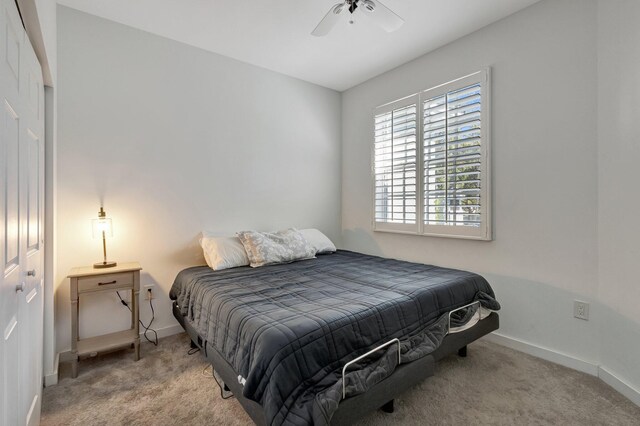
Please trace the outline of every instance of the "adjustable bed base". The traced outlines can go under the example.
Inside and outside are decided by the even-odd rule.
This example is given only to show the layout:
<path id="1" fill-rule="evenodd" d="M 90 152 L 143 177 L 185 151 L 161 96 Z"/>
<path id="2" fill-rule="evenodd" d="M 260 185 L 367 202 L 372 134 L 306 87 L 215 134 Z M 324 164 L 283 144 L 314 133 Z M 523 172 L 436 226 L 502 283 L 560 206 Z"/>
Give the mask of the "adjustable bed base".
<path id="1" fill-rule="evenodd" d="M 340 402 L 339 407 L 331 419 L 331 425 L 345 425 L 352 424 L 373 411 L 380 408 L 387 412 L 393 412 L 393 400 L 409 388 L 419 383 L 428 377 L 433 375 L 436 361 L 457 351 L 462 356 L 466 356 L 466 346 L 483 336 L 499 328 L 499 315 L 494 312 L 479 320 L 474 326 L 461 331 L 447 335 L 435 351 L 412 362 L 399 365 L 391 375 L 372 387 L 364 393 L 344 399 Z M 244 397 L 242 385 L 238 381 L 239 376 L 230 364 L 210 345 L 197 332 L 183 317 L 176 301 L 173 300 L 173 314 L 191 338 L 192 344 L 200 348 L 205 356 L 244 409 L 254 422 L 261 426 L 267 424 L 262 406 L 256 402 Z"/>

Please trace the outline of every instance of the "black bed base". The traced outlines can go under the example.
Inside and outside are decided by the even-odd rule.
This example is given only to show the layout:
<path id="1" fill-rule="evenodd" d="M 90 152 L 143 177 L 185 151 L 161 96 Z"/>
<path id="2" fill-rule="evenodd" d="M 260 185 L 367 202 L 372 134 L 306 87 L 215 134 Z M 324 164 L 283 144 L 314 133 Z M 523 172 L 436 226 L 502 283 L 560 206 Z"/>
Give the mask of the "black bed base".
<path id="1" fill-rule="evenodd" d="M 431 354 L 410 363 L 398 366 L 394 373 L 370 389 L 366 393 L 347 398 L 341 402 L 331 421 L 331 425 L 347 425 L 352 424 L 371 412 L 381 408 L 386 412 L 393 412 L 393 400 L 406 390 L 434 374 L 435 362 L 453 353 L 458 352 L 460 356 L 466 356 L 466 346 L 481 337 L 499 328 L 499 317 L 497 313 L 492 313 L 474 326 L 462 332 L 447 335 L 438 349 Z M 227 361 L 222 358 L 214 348 L 209 345 L 205 348 L 203 340 L 192 326 L 185 321 L 174 300 L 173 307 L 173 314 L 191 338 L 193 344 L 200 348 L 206 357 L 253 421 L 260 426 L 267 425 L 261 405 L 244 397 L 242 391 L 242 387 L 237 380 L 238 375 Z"/>

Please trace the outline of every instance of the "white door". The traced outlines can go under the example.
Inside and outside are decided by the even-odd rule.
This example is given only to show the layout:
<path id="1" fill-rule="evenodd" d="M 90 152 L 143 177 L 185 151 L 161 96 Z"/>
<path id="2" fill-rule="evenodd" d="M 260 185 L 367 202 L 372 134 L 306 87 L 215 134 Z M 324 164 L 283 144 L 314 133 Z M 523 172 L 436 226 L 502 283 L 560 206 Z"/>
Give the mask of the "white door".
<path id="1" fill-rule="evenodd" d="M 23 281 L 22 276 L 20 245 L 20 138 L 20 57 L 24 38 L 17 11 L 10 5 L 8 0 L 2 0 L 2 9 L 0 19 L 0 29 L 2 37 L 2 55 L 0 69 L 2 95 L 0 99 L 0 111 L 2 118 L 0 139 L 2 146 L 2 187 L 1 191 L 2 229 L 2 273 L 3 279 L 0 288 L 0 336 L 2 340 L 2 407 L 0 407 L 3 425 L 19 425 L 20 383 L 20 333 L 22 326 L 20 312 L 25 299 L 21 290 Z"/>
<path id="2" fill-rule="evenodd" d="M 14 0 L 0 0 L 0 265 L 0 425 L 14 425 L 35 424 L 39 422 L 42 381 L 42 332 L 43 308 L 42 281 L 43 259 L 42 249 L 43 165 L 43 91 L 40 67 L 23 28 Z"/>
<path id="3" fill-rule="evenodd" d="M 23 279 L 25 283 L 23 310 L 20 316 L 24 323 L 21 349 L 21 383 L 25 384 L 22 393 L 22 402 L 21 411 L 26 414 L 25 425 L 39 425 L 42 386 L 43 322 L 44 299 L 43 295 L 44 281 L 43 231 L 44 155 L 44 119 L 43 114 L 44 94 L 41 67 L 25 33 L 25 38 L 21 66 L 21 98 L 23 102 L 23 118 L 21 122 L 20 146 L 21 160 L 21 187 L 20 194 L 22 198 L 21 231 L 22 241 L 21 248 L 25 254 L 23 263 L 24 267 Z"/>

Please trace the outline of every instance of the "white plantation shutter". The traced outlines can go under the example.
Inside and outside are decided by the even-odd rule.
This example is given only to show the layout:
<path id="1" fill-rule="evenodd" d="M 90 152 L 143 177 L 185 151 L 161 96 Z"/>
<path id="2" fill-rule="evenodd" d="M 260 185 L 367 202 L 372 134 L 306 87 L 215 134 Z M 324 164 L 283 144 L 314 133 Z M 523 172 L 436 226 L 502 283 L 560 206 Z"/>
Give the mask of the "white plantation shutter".
<path id="1" fill-rule="evenodd" d="M 426 101 L 423 106 L 424 120 L 424 170 L 426 186 L 425 191 L 425 223 L 461 226 L 481 226 L 481 163 L 482 159 L 481 144 L 481 88 L 478 83 Z"/>
<path id="2" fill-rule="evenodd" d="M 376 109 L 375 121 L 374 175 L 375 181 L 375 229 L 430 235 L 487 240 L 491 238 L 489 186 L 489 81 L 487 69 L 425 91 L 413 97 Z M 417 103 L 407 105 L 407 99 Z"/>
<path id="3" fill-rule="evenodd" d="M 418 97 L 413 97 L 386 106 L 377 110 L 375 117 L 374 170 L 375 201 L 374 216 L 377 229 L 401 230 L 408 228 L 404 225 L 410 225 L 409 229 L 414 229 L 418 221 L 418 214 L 417 210 L 418 202 L 417 180 L 418 174 L 418 147 L 417 143 L 418 131 Z"/>

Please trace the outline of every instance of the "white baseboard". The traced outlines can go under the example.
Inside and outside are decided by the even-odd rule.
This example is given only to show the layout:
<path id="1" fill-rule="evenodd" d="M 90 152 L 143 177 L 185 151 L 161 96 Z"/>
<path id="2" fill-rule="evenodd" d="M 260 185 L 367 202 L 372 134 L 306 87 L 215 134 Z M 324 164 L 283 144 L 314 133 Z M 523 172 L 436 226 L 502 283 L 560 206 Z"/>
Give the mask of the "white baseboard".
<path id="1" fill-rule="evenodd" d="M 71 351 L 69 350 L 58 353 L 60 354 L 59 355 L 59 362 L 68 362 L 72 361 Z"/>
<path id="2" fill-rule="evenodd" d="M 58 370 L 60 359 L 60 353 L 57 353 L 54 360 L 54 370 L 50 373 L 49 374 L 45 374 L 44 379 L 44 386 L 47 387 L 55 385 L 58 383 Z"/>
<path id="3" fill-rule="evenodd" d="M 494 332 L 487 335 L 482 339 L 522 352 L 563 366 L 589 374 L 593 376 L 598 376 L 598 365 L 557 351 L 514 338 L 502 335 Z"/>
<path id="4" fill-rule="evenodd" d="M 158 338 L 162 338 L 177 334 L 185 331 L 180 324 L 177 324 L 166 327 L 154 330 L 157 332 Z M 71 351 L 69 350 L 58 353 L 60 362 L 68 362 L 72 360 Z M 144 328 L 140 333 L 141 340 L 142 342 L 146 341 L 144 337 Z M 150 331 L 147 335 L 151 338 L 156 336 Z M 57 370 L 56 372 L 56 384 L 57 382 Z"/>
<path id="5" fill-rule="evenodd" d="M 184 330 L 180 324 L 177 324 L 170 326 L 155 330 L 158 334 L 158 338 L 161 338 L 166 337 L 184 332 Z M 140 333 L 142 339 L 144 330 Z"/>
<path id="6" fill-rule="evenodd" d="M 623 380 L 619 378 L 612 373 L 605 368 L 607 367 L 600 366 L 598 369 L 598 377 L 607 384 L 639 406 L 640 406 L 640 390 L 637 389 Z"/>
<path id="7" fill-rule="evenodd" d="M 640 391 L 611 372 L 605 367 L 586 361 L 577 358 L 573 356 L 517 339 L 499 334 L 494 332 L 483 337 L 483 339 L 551 362 L 595 376 L 640 407 Z"/>

